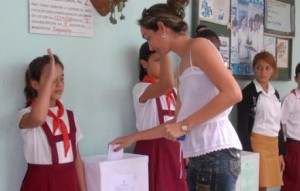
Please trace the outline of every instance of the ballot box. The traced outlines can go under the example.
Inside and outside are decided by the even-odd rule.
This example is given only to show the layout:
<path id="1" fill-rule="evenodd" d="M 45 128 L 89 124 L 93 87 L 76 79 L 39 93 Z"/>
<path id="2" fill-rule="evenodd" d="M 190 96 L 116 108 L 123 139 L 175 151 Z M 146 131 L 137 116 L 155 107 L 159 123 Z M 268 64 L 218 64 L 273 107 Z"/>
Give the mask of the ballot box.
<path id="1" fill-rule="evenodd" d="M 241 154 L 241 172 L 237 181 L 235 191 L 258 191 L 259 175 L 259 154 L 257 153 L 242 151 Z"/>
<path id="2" fill-rule="evenodd" d="M 140 155 L 127 153 L 124 153 L 122 159 L 114 160 L 108 160 L 108 155 L 100 155 L 85 157 L 83 157 L 83 161 L 84 165 L 87 188 L 88 191 L 149 191 L 148 170 L 148 156 L 144 155 Z"/>

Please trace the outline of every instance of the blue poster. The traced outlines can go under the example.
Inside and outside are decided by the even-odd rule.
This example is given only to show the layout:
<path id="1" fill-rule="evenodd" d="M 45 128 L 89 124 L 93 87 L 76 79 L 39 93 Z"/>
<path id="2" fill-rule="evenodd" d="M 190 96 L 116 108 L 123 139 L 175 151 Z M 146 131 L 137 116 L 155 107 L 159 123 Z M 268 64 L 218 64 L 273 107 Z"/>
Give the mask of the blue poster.
<path id="1" fill-rule="evenodd" d="M 264 18 L 264 0 L 232 0 L 231 11 L 231 48 L 230 46 L 231 53 L 231 57 L 230 61 L 234 76 L 235 75 L 253 75 L 252 64 L 253 59 L 255 55 L 263 50 L 263 46 L 264 28 L 263 24 Z"/>

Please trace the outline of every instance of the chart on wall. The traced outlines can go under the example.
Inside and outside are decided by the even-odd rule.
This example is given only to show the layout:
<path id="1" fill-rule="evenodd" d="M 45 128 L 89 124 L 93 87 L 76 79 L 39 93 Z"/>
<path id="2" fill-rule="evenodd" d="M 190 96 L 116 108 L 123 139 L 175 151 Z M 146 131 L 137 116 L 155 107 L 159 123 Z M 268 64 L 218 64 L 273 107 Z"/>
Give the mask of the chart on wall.
<path id="1" fill-rule="evenodd" d="M 42 0 L 44 1 L 36 0 L 29 0 L 29 28 L 30 33 L 42 34 L 59 35 L 71 36 L 92 37 L 93 35 L 93 7 L 89 0 Z"/>
<path id="2" fill-rule="evenodd" d="M 289 38 L 293 38 L 295 34 L 295 9 L 294 0 L 280 0 L 282 1 L 274 0 L 266 0 L 265 3 L 266 3 L 265 8 L 266 6 L 265 13 L 265 33 L 275 36 L 280 37 Z"/>
<path id="3" fill-rule="evenodd" d="M 241 0 L 232 0 L 231 7 L 231 65 L 234 75 L 253 75 L 252 66 L 252 61 L 255 55 L 259 52 L 263 50 L 264 26 L 263 27 L 264 13 L 264 0 L 257 1 Z"/>

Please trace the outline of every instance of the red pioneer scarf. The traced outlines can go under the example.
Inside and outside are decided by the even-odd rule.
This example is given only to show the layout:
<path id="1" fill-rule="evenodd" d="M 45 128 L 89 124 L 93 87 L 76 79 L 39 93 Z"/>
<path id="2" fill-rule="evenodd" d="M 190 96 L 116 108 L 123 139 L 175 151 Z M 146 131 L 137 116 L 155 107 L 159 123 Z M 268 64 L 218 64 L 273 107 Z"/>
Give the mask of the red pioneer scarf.
<path id="1" fill-rule="evenodd" d="M 60 118 L 63 116 L 64 112 L 64 107 L 60 101 L 58 100 L 57 99 L 56 103 L 58 107 L 57 115 L 55 115 L 49 108 L 48 112 L 48 116 L 52 117 L 53 119 L 53 134 L 54 136 L 56 131 L 59 127 L 60 128 L 63 138 L 64 150 L 65 156 L 66 156 L 70 147 L 69 137 L 68 135 L 68 131 L 66 125 L 62 119 Z"/>
<path id="2" fill-rule="evenodd" d="M 170 90 L 165 94 L 166 96 L 166 101 L 168 109 L 168 111 L 171 111 L 171 102 L 175 107 L 175 99 L 172 95 L 172 93 L 173 95 L 172 90 Z M 156 83 L 156 80 L 148 75 L 146 75 L 143 79 L 142 81 L 144 82 L 151 83 Z"/>

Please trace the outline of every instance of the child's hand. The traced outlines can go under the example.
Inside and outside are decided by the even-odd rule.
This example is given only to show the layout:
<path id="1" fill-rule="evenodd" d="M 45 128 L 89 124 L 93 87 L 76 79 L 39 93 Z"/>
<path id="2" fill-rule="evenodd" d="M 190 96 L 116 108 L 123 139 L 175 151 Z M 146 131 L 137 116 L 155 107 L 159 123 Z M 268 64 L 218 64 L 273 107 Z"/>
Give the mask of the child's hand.
<path id="1" fill-rule="evenodd" d="M 121 145 L 114 149 L 115 153 L 116 152 L 124 148 L 128 147 L 132 144 L 133 144 L 134 141 L 133 136 L 128 135 L 130 136 L 119 137 L 114 140 L 113 141 L 108 144 L 110 144 L 114 145 L 115 144 L 119 144 Z"/>
<path id="2" fill-rule="evenodd" d="M 281 171 L 283 172 L 285 168 L 285 162 L 283 156 L 284 155 L 279 155 L 279 163 Z"/>
<path id="3" fill-rule="evenodd" d="M 55 61 L 52 50 L 51 49 L 47 49 L 48 54 L 50 59 L 49 64 L 46 64 L 43 69 L 42 72 L 40 79 L 40 83 L 44 85 L 48 83 L 53 84 L 53 83 L 56 79 L 56 70 Z M 38 92 L 40 89 L 39 87 L 39 89 Z"/>
<path id="4" fill-rule="evenodd" d="M 49 71 L 48 76 L 49 78 L 54 81 L 56 78 L 56 70 L 55 61 L 52 50 L 49 48 L 48 47 L 47 51 L 50 58 L 50 67 L 48 73 Z"/>

